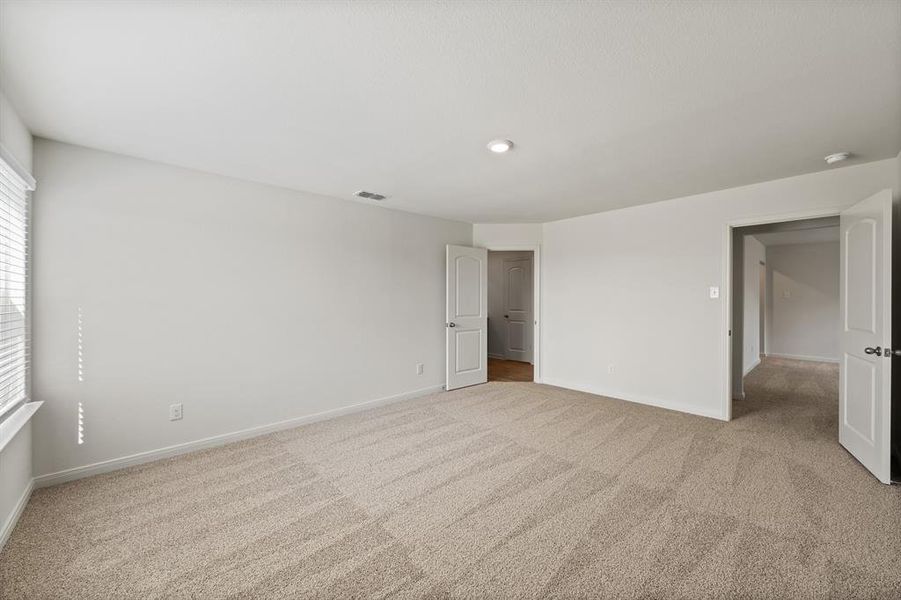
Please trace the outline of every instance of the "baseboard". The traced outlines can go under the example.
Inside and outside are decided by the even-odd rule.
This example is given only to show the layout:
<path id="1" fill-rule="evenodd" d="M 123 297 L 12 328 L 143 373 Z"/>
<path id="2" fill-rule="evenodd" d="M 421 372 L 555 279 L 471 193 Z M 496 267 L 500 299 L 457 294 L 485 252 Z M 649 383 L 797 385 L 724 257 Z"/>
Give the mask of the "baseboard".
<path id="1" fill-rule="evenodd" d="M 790 354 L 767 352 L 766 356 L 770 358 L 780 358 L 798 360 L 815 362 L 838 363 L 841 361 L 836 358 L 816 356 Z"/>
<path id="2" fill-rule="evenodd" d="M 543 383 L 547 385 L 583 392 L 614 399 L 633 403 L 646 405 L 719 420 L 727 420 L 719 410 L 711 410 L 660 399 L 608 390 L 604 390 L 596 386 L 581 384 L 576 384 L 552 378 L 544 378 Z"/>
<path id="3" fill-rule="evenodd" d="M 34 480 L 34 487 L 43 488 L 125 468 L 250 438 L 362 411 L 439 392 L 444 389 L 444 385 L 436 385 L 414 391 L 368 401 L 348 406 L 294 418 L 274 423 L 223 434 L 117 458 L 37 476 Z"/>
<path id="4" fill-rule="evenodd" d="M 501 354 L 488 353 L 487 355 L 489 359 L 490 358 L 504 360 L 506 359 L 505 355 Z"/>
<path id="5" fill-rule="evenodd" d="M 35 482 L 33 478 L 27 485 L 12 512 L 5 521 L 0 529 L 0 551 L 4 547 L 23 512 L 30 498 L 31 494 L 35 487 Z"/>

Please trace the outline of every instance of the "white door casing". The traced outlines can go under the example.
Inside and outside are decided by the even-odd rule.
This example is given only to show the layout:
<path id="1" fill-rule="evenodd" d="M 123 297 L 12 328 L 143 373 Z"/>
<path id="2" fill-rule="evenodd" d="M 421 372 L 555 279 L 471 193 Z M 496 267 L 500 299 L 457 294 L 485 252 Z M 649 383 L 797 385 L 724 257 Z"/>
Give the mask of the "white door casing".
<path id="1" fill-rule="evenodd" d="M 890 190 L 883 190 L 842 212 L 840 216 L 841 253 L 840 280 L 841 341 L 839 439 L 842 445 L 883 483 L 890 483 L 890 448 L 891 350 L 886 357 L 885 349 L 891 347 L 891 268 L 892 194 Z"/>
<path id="2" fill-rule="evenodd" d="M 503 265 L 504 287 L 503 285 L 504 300 L 503 309 L 504 351 L 506 359 L 528 362 L 532 363 L 532 331 L 533 327 L 532 306 L 532 257 L 505 259 Z"/>
<path id="3" fill-rule="evenodd" d="M 446 389 L 450 390 L 487 382 L 487 249 L 448 245 L 446 257 L 447 290 L 446 319 Z"/>

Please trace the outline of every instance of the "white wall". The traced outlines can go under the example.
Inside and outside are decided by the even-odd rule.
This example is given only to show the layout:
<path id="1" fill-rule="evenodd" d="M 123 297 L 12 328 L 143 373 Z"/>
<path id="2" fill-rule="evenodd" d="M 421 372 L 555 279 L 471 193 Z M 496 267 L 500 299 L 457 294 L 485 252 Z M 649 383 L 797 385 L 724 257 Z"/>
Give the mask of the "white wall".
<path id="1" fill-rule="evenodd" d="M 531 246 L 540 244 L 542 240 L 542 224 L 473 224 L 473 245 L 480 247 L 493 247 L 498 248 L 520 246 Z"/>
<path id="2" fill-rule="evenodd" d="M 32 450 L 31 423 L 27 422 L 0 452 L 0 547 L 11 530 L 24 496 L 30 492 L 32 479 Z M 25 170 L 32 171 L 32 137 L 5 96 L 0 91 L 0 143 Z"/>
<path id="3" fill-rule="evenodd" d="M 28 172 L 32 172 L 32 136 L 24 124 L 20 119 L 15 109 L 4 94 L 0 90 L 0 142 L 13 156 L 19 164 Z"/>
<path id="4" fill-rule="evenodd" d="M 488 355 L 498 358 L 504 358 L 505 354 L 504 341 L 506 323 L 504 317 L 504 260 L 514 258 L 532 258 L 532 252 L 508 251 L 488 252 L 488 271 L 487 275 L 488 291 Z M 533 338 L 530 333 L 529 338 Z"/>
<path id="5" fill-rule="evenodd" d="M 766 253 L 768 279 L 771 283 L 771 292 L 768 299 L 770 310 L 770 334 L 767 351 L 768 355 L 814 360 L 838 361 L 840 355 L 839 342 L 840 312 L 839 303 L 840 251 L 838 242 L 769 246 Z"/>
<path id="6" fill-rule="evenodd" d="M 896 159 L 870 163 L 544 224 L 542 252 L 542 367 L 544 382 L 724 419 L 729 376 L 725 360 L 728 328 L 725 294 L 715 301 L 708 298 L 709 285 L 726 289 L 725 253 L 727 224 L 772 215 L 786 216 L 803 211 L 836 212 L 882 189 L 898 187 Z"/>
<path id="7" fill-rule="evenodd" d="M 35 397 L 47 401 L 35 420 L 35 470 L 40 475 L 394 396 L 436 389 L 444 383 L 445 244 L 472 244 L 472 225 L 265 186 L 44 140 L 36 140 L 35 163 L 40 184 L 35 199 L 34 348 Z M 85 382 L 76 379 L 76 317 L 79 306 L 84 314 Z M 85 403 L 86 444 L 76 445 L 75 420 L 78 401 Z M 184 419 L 169 422 L 168 405 L 184 403 Z M 424 376 L 415 374 L 419 362 L 425 365 Z"/>
<path id="8" fill-rule="evenodd" d="M 766 260 L 766 247 L 752 235 L 744 236 L 743 310 L 744 316 L 742 334 L 743 341 L 742 368 L 743 376 L 748 373 L 759 364 L 760 360 L 760 264 Z"/>

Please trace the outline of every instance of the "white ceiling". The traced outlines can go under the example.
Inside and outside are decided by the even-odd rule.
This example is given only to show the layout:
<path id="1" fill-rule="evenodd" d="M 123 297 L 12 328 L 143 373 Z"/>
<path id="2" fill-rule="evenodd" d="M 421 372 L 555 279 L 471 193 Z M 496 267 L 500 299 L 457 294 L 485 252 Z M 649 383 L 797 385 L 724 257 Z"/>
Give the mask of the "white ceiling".
<path id="1" fill-rule="evenodd" d="M 360 188 L 389 195 L 386 206 L 473 222 L 545 221 L 826 169 L 822 156 L 840 150 L 853 151 L 859 163 L 895 156 L 901 149 L 901 1 L 871 1 L 614 2 L 304 2 L 25 2 L 3 0 L 0 16 L 0 83 L 35 135 L 345 199 Z M 507 156 L 491 155 L 484 145 L 496 136 L 514 139 L 517 148 Z"/>
<path id="2" fill-rule="evenodd" d="M 839 226 L 819 228 L 754 234 L 754 237 L 766 246 L 820 243 L 829 242 L 839 242 Z"/>

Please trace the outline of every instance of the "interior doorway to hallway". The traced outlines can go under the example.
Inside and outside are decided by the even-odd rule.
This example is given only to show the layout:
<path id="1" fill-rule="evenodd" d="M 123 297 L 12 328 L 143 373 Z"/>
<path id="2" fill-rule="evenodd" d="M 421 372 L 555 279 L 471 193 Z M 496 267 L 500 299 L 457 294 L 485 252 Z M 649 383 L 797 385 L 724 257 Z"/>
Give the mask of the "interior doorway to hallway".
<path id="1" fill-rule="evenodd" d="M 797 432 L 802 438 L 838 442 L 840 334 L 840 225 L 838 216 L 791 222 L 776 223 L 734 229 L 733 250 L 735 262 L 732 297 L 743 302 L 733 315 L 733 360 L 738 359 L 734 367 L 733 416 L 764 424 L 775 417 L 797 421 Z"/>
<path id="2" fill-rule="evenodd" d="M 488 251 L 488 381 L 534 381 L 535 332 L 534 287 L 534 252 L 530 250 L 524 251 Z"/>
<path id="3" fill-rule="evenodd" d="M 738 228 L 733 230 L 733 399 L 740 400 L 745 396 L 744 379 L 768 357 L 837 364 L 841 358 L 840 337 L 840 262 L 839 217 L 822 218 Z"/>
<path id="4" fill-rule="evenodd" d="M 727 225 L 726 259 L 729 266 L 726 315 L 730 339 L 725 345 L 728 372 L 724 411 L 725 419 L 732 419 L 734 402 L 746 401 L 745 377 L 753 373 L 760 363 L 760 339 L 768 363 L 771 357 L 797 364 L 789 369 L 768 369 L 769 375 L 761 387 L 770 401 L 757 407 L 760 415 L 809 391 L 827 400 L 838 426 L 825 428 L 827 444 L 837 428 L 838 442 L 882 483 L 891 483 L 891 359 L 901 356 L 891 342 L 893 193 L 886 188 L 824 220 L 822 214 L 796 215 L 794 220 L 758 219 Z M 764 336 L 759 335 L 759 262 L 767 264 Z M 796 374 L 809 370 L 796 363 L 804 361 L 822 364 L 805 385 Z M 780 248 L 802 247 L 806 241 L 825 246 L 817 251 L 775 251 Z M 736 416 L 748 416 L 748 410 L 736 410 Z"/>

